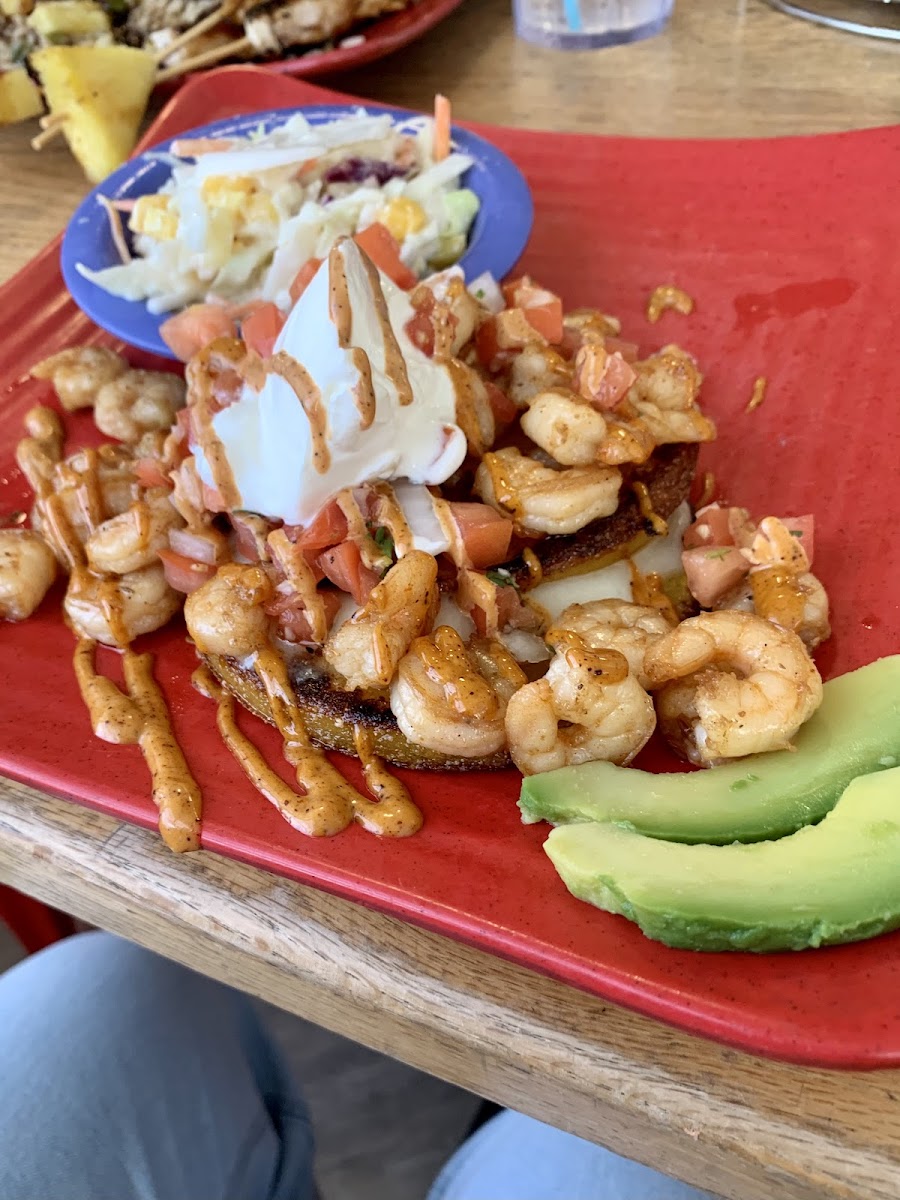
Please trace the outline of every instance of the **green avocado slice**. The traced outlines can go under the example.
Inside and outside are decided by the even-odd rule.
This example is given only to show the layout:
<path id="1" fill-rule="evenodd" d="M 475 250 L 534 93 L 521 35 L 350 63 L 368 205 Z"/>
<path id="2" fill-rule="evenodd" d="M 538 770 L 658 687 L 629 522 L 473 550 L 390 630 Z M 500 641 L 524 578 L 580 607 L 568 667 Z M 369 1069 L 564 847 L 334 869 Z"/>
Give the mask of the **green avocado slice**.
<path id="1" fill-rule="evenodd" d="M 578 898 L 636 922 L 647 936 L 673 947 L 713 951 L 728 950 L 773 951 L 801 949 L 864 939 L 900 926 L 900 767 L 853 779 L 824 821 L 779 840 L 726 846 L 686 845 L 649 838 L 624 825 L 591 823 L 562 826 L 551 832 L 544 847 L 570 892 Z"/>
<path id="2" fill-rule="evenodd" d="M 759 841 L 781 837 L 824 817 L 854 777 L 900 764 L 900 654 L 883 659 L 825 683 L 823 704 L 794 738 L 795 749 L 752 756 L 721 766 L 685 774 L 653 774 L 601 761 L 525 778 L 519 802 L 524 824 L 545 820 L 557 825 L 590 821 L 627 821 L 645 835 L 679 842 L 721 844 Z"/>

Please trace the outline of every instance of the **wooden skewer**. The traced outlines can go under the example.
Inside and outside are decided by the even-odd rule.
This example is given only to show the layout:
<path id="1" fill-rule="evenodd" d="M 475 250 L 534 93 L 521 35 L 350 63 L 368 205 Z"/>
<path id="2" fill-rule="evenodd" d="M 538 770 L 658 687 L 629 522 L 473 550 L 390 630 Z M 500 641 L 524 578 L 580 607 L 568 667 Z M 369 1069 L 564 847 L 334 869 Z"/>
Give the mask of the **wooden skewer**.
<path id="1" fill-rule="evenodd" d="M 40 117 L 39 123 L 41 130 L 46 130 L 63 125 L 67 118 L 67 112 L 56 112 L 54 113 L 47 113 Z"/>
<path id="2" fill-rule="evenodd" d="M 227 57 L 238 56 L 247 51 L 255 48 L 251 39 L 245 35 L 227 43 L 213 48 L 161 71 L 157 76 L 157 82 L 163 82 L 178 77 L 183 74 L 209 66 Z"/>
<path id="3" fill-rule="evenodd" d="M 32 148 L 37 151 L 41 150 L 54 139 L 63 133 L 66 116 L 61 113 L 61 119 L 45 128 L 41 133 L 37 135 L 32 139 L 30 144 Z"/>
<path id="4" fill-rule="evenodd" d="M 156 55 L 157 61 L 162 63 L 174 53 L 188 45 L 198 37 L 214 28 L 240 9 L 240 0 L 227 0 L 194 25 L 183 31 L 167 45 L 159 49 Z"/>

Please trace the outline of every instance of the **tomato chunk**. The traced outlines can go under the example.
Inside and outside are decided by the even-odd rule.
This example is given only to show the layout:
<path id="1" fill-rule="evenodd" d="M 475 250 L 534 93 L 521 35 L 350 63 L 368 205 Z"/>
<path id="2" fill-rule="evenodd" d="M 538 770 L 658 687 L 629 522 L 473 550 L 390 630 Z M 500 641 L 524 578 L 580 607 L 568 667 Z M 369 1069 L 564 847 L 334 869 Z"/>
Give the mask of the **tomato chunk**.
<path id="1" fill-rule="evenodd" d="M 519 411 L 514 401 L 498 386 L 487 380 L 485 384 L 489 401 L 494 418 L 496 429 L 495 437 L 515 420 Z"/>
<path id="2" fill-rule="evenodd" d="M 461 535 L 467 555 L 475 568 L 485 568 L 502 563 L 509 557 L 509 549 L 514 523 L 487 505 L 475 502 L 450 502 L 449 508 Z"/>
<path id="3" fill-rule="evenodd" d="M 548 290 L 541 287 L 526 275 L 503 285 L 503 293 L 508 307 L 522 309 L 529 324 L 552 344 L 559 344 L 563 338 L 563 310 L 561 298 Z"/>
<path id="4" fill-rule="evenodd" d="M 290 286 L 289 291 L 292 303 L 296 304 L 317 272 L 323 260 L 317 258 L 310 258 L 303 265 L 298 272 Z"/>
<path id="5" fill-rule="evenodd" d="M 354 241 L 365 252 L 375 265 L 399 287 L 408 291 L 417 284 L 419 278 L 402 261 L 400 255 L 400 245 L 384 224 L 376 222 L 354 236 Z"/>
<path id="6" fill-rule="evenodd" d="M 380 580 L 378 573 L 365 566 L 358 547 L 354 541 L 346 540 L 339 545 L 332 547 L 317 557 L 316 562 L 325 576 L 342 591 L 351 594 L 359 605 L 365 604 L 372 590 Z"/>
<path id="7" fill-rule="evenodd" d="M 289 538 L 304 550 L 323 550 L 342 542 L 347 536 L 347 521 L 337 501 L 330 501 L 307 526 L 288 526 L 284 528 Z"/>
<path id="8" fill-rule="evenodd" d="M 262 303 L 242 321 L 242 337 L 248 348 L 265 358 L 273 353 L 276 340 L 286 322 L 286 315 L 273 303 Z"/>
<path id="9" fill-rule="evenodd" d="M 138 483 L 144 488 L 163 487 L 172 487 L 172 482 L 160 461 L 151 457 L 146 457 L 137 460 L 134 467 L 134 473 Z"/>
<path id="10" fill-rule="evenodd" d="M 160 327 L 160 336 L 180 361 L 186 362 L 211 342 L 220 337 L 234 337 L 236 333 L 235 322 L 224 306 L 212 304 L 195 304 L 168 318 Z"/>
<path id="11" fill-rule="evenodd" d="M 294 594 L 277 596 L 272 602 L 264 606 L 267 613 L 275 618 L 282 636 L 286 640 L 296 643 L 314 645 L 311 626 L 307 614 L 298 597 Z M 328 588 L 318 590 L 325 608 L 326 620 L 329 630 L 343 601 L 343 594 Z"/>
<path id="12" fill-rule="evenodd" d="M 700 605 L 707 608 L 712 606 L 743 579 L 749 572 L 750 564 L 738 548 L 733 546 L 707 546 L 685 550 L 682 555 L 682 561 L 689 589 Z"/>
<path id="13" fill-rule="evenodd" d="M 196 590 L 215 575 L 217 568 L 215 564 L 203 563 L 189 558 L 170 549 L 158 550 L 158 555 L 163 564 L 166 581 L 174 590 L 188 594 Z"/>

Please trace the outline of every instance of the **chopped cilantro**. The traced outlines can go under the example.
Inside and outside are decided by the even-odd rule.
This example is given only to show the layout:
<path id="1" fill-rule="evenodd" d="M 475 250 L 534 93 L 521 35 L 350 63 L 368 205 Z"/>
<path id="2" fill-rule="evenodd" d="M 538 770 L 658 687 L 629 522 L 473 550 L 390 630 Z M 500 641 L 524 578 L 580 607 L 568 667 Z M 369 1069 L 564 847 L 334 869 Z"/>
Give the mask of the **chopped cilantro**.
<path id="1" fill-rule="evenodd" d="M 378 526 L 373 530 L 372 535 L 374 541 L 380 552 L 387 558 L 392 559 L 394 554 L 394 540 L 388 528 L 384 526 Z"/>
<path id="2" fill-rule="evenodd" d="M 486 572 L 486 578 L 497 586 L 504 587 L 516 587 L 515 581 L 508 571 L 504 569 L 493 569 Z"/>
<path id="3" fill-rule="evenodd" d="M 716 559 L 721 560 L 728 556 L 729 550 L 731 548 L 726 547 L 710 551 L 706 555 L 706 559 Z"/>
<path id="4" fill-rule="evenodd" d="M 483 300 L 485 296 L 485 292 L 483 288 L 478 288 L 475 293 L 476 299 Z"/>
<path id="5" fill-rule="evenodd" d="M 796 530 L 790 530 L 790 535 L 795 538 L 800 538 L 803 536 L 802 531 Z"/>

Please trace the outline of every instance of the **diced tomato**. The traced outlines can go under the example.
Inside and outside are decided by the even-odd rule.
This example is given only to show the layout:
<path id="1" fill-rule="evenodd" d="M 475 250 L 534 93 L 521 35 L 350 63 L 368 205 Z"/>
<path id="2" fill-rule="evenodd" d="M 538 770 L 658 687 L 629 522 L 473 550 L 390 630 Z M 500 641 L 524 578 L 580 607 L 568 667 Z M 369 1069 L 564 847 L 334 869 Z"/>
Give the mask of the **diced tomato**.
<path id="1" fill-rule="evenodd" d="M 785 517 L 781 518 L 784 525 L 801 543 L 811 566 L 813 561 L 814 551 L 814 528 L 815 520 L 814 515 L 808 514 L 797 517 Z"/>
<path id="2" fill-rule="evenodd" d="M 519 411 L 514 401 L 498 386 L 487 380 L 485 384 L 496 427 L 496 434 L 500 433 L 516 419 Z"/>
<path id="3" fill-rule="evenodd" d="M 228 512 L 228 506 L 218 488 L 207 484 L 201 481 L 201 485 L 203 504 L 206 510 L 213 513 Z"/>
<path id="4" fill-rule="evenodd" d="M 580 394 L 600 410 L 612 410 L 618 405 L 636 379 L 635 372 L 619 353 L 610 353 L 602 346 L 589 343 L 581 348 L 576 355 L 574 383 Z"/>
<path id="5" fill-rule="evenodd" d="M 151 457 L 137 459 L 134 466 L 134 473 L 138 483 L 144 488 L 163 487 L 172 487 L 172 482 L 160 461 Z"/>
<path id="6" fill-rule="evenodd" d="M 188 594 L 196 590 L 215 575 L 217 569 L 215 564 L 202 563 L 182 555 L 171 549 L 158 550 L 158 555 L 163 564 L 166 581 L 174 590 Z"/>
<path id="7" fill-rule="evenodd" d="M 423 353 L 429 357 L 433 357 L 435 345 L 435 329 L 431 314 L 419 308 L 406 323 L 404 329 L 411 342 Z"/>
<path id="8" fill-rule="evenodd" d="M 552 344 L 559 344 L 563 338 L 563 310 L 561 298 L 536 284 L 527 275 L 503 285 L 503 293 L 508 307 L 522 309 L 529 324 Z"/>
<path id="9" fill-rule="evenodd" d="M 611 354 L 619 353 L 626 363 L 632 364 L 638 360 L 639 352 L 639 348 L 638 344 L 615 337 L 604 337 L 604 348 Z"/>
<path id="10" fill-rule="evenodd" d="M 359 605 L 364 605 L 374 587 L 380 582 L 380 575 L 363 564 L 359 549 L 355 542 L 347 540 L 329 549 L 317 557 L 316 562 L 326 577 L 342 591 L 351 594 Z"/>
<path id="11" fill-rule="evenodd" d="M 287 640 L 297 643 L 314 644 L 312 640 L 312 629 L 305 610 L 295 594 L 277 596 L 272 602 L 264 606 L 267 613 L 276 619 L 283 637 Z M 342 593 L 326 588 L 318 590 L 324 604 L 327 625 L 330 628 L 343 601 Z"/>
<path id="12" fill-rule="evenodd" d="M 235 322 L 224 305 L 208 304 L 195 304 L 177 313 L 161 324 L 159 332 L 164 342 L 181 361 L 186 362 L 211 342 L 220 337 L 234 337 L 236 333 Z"/>
<path id="13" fill-rule="evenodd" d="M 497 336 L 497 330 L 496 317 L 492 316 L 481 323 L 476 332 L 475 339 L 476 352 L 480 363 L 489 370 L 495 369 L 499 353 L 499 346 Z"/>
<path id="14" fill-rule="evenodd" d="M 707 546 L 685 550 L 682 555 L 682 562 L 690 592 L 703 607 L 711 607 L 749 573 L 750 564 L 736 546 Z"/>
<path id="15" fill-rule="evenodd" d="M 269 556 L 265 546 L 265 539 L 274 526 L 262 516 L 256 514 L 230 513 L 229 517 L 235 536 L 235 548 L 240 555 L 250 562 L 257 562 Z"/>
<path id="16" fill-rule="evenodd" d="M 287 316 L 273 303 L 264 303 L 255 308 L 253 312 L 243 320 L 241 328 L 242 337 L 248 348 L 265 358 L 273 353 L 275 342 L 285 323 Z"/>
<path id="17" fill-rule="evenodd" d="M 320 258 L 310 258 L 303 265 L 298 272 L 290 286 L 289 291 L 292 303 L 295 305 L 314 277 L 322 262 Z"/>
<path id="18" fill-rule="evenodd" d="M 474 568 L 486 568 L 507 561 L 514 523 L 487 505 L 475 502 L 449 502 L 449 508 L 461 535 L 467 554 Z"/>
<path id="19" fill-rule="evenodd" d="M 399 287 L 408 291 L 417 284 L 419 278 L 402 261 L 400 255 L 400 245 L 384 224 L 376 222 L 354 236 L 354 241 L 365 252 L 375 265 Z"/>
<path id="20" fill-rule="evenodd" d="M 717 504 L 711 504 L 698 511 L 695 521 L 686 529 L 683 539 L 683 545 L 686 550 L 706 546 L 734 546 L 735 542 L 731 517 L 731 509 Z"/>
<path id="21" fill-rule="evenodd" d="M 337 501 L 330 501 L 307 526 L 286 526 L 285 531 L 290 539 L 303 549 L 319 551 L 335 545 L 343 541 L 347 535 L 347 521 Z"/>

